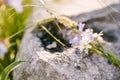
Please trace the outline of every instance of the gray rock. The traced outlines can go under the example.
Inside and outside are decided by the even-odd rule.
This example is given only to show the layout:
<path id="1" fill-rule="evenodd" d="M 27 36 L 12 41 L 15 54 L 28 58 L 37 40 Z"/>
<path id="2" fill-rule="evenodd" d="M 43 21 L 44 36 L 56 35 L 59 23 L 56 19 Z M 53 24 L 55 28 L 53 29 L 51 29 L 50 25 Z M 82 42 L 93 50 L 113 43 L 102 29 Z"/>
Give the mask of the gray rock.
<path id="1" fill-rule="evenodd" d="M 38 37 L 33 36 L 33 34 L 28 30 L 25 35 L 24 37 L 21 45 L 21 49 L 20 53 L 21 53 L 18 57 L 18 59 L 26 61 L 26 62 L 14 71 L 14 80 L 118 80 L 119 76 L 119 72 L 117 68 L 115 66 L 107 64 L 107 60 L 106 60 L 99 56 L 94 54 L 94 55 L 83 60 L 84 62 L 85 63 L 81 62 L 79 64 L 78 60 L 81 58 L 82 54 L 81 56 L 82 53 L 76 52 L 76 50 L 72 48 L 68 48 L 68 49 L 62 52 L 57 52 L 53 54 L 47 51 L 45 51 L 41 45 L 41 42 L 36 38 Z M 81 68 L 79 67 L 80 65 L 81 67 Z"/>
<path id="2" fill-rule="evenodd" d="M 46 43 L 43 43 L 44 39 L 46 41 L 47 39 L 50 40 L 51 40 L 49 36 L 45 35 L 45 31 L 35 31 L 33 30 L 39 29 L 39 25 L 37 28 L 32 28 L 26 31 L 21 44 L 20 53 L 16 58 L 25 61 L 27 61 L 26 62 L 14 71 L 14 80 L 117 80 L 120 78 L 119 73 L 119 69 L 115 67 L 115 66 L 108 63 L 107 60 L 98 55 L 94 54 L 86 58 L 81 60 L 81 59 L 84 55 L 84 53 L 80 53 L 79 50 L 72 48 L 69 47 L 65 48 L 58 45 L 57 46 L 58 49 L 56 50 L 47 49 L 44 47 Z M 59 50 L 60 49 L 61 49 L 64 48 L 63 51 Z M 53 28 L 50 29 L 53 31 Z M 57 32 L 59 33 L 58 30 Z M 58 36 L 60 36 L 59 34 Z M 44 38 L 43 40 L 43 36 Z M 50 41 L 47 41 L 48 42 Z M 80 60 L 82 61 L 79 61 Z"/>
<path id="3" fill-rule="evenodd" d="M 20 50 L 20 54 L 17 54 L 17 59 L 19 59 L 27 62 L 25 62 L 25 63 L 16 69 L 15 68 L 14 75 L 14 80 L 119 80 L 120 78 L 120 73 L 119 69 L 114 66 L 115 65 L 108 64 L 108 61 L 100 56 L 95 54 L 92 55 L 86 58 L 81 61 L 79 61 L 83 56 L 84 54 L 79 52 L 79 50 L 70 47 L 62 49 L 64 48 L 60 46 L 59 45 L 60 48 L 56 50 L 60 52 L 52 52 L 48 49 L 45 49 L 45 48 L 41 39 L 40 38 L 41 34 L 42 35 L 44 34 L 40 32 L 35 32 L 33 31 L 37 28 L 31 28 L 26 31 L 21 44 Z M 68 16 L 77 21 L 83 21 L 86 23 L 86 27 L 91 27 L 95 29 L 95 31 L 99 31 L 98 32 L 102 30 L 106 33 L 105 37 L 108 37 L 104 39 L 110 43 L 111 44 L 107 44 L 106 42 L 106 47 L 112 50 L 119 59 L 120 57 L 119 50 L 120 48 L 119 43 L 120 39 L 119 32 L 119 26 L 115 24 L 114 23 L 113 21 L 109 21 L 108 13 L 115 12 L 111 10 L 111 8 L 106 7 L 106 8 L 99 10 L 95 11 L 95 10 L 96 9 L 90 10 L 94 12 L 85 12 L 81 13 L 78 11 L 77 13 L 73 11 L 75 14 L 70 13 L 67 15 L 67 14 L 67 10 L 65 15 L 66 15 Z M 35 22 L 38 21 L 40 21 L 50 17 L 48 13 L 45 12 L 47 11 L 37 8 L 34 9 L 37 11 L 33 12 L 33 13 L 32 17 Z M 58 12 L 65 13 L 65 10 L 64 5 L 61 9 L 60 7 L 62 5 L 60 5 L 57 8 L 55 4 L 53 9 L 56 8 L 58 9 L 59 8 Z M 119 9 L 120 6 L 117 5 L 113 6 L 115 9 Z M 116 15 L 115 19 L 119 22 L 119 18 L 117 17 L 120 15 Z M 110 40 L 112 38 L 107 35 L 111 35 L 112 32 L 112 37 L 116 37 L 114 39 Z M 53 5 L 52 3 L 47 3 L 50 8 L 50 5 Z M 107 14 L 105 11 L 106 9 L 109 10 Z M 77 0 L 78 2 L 80 1 L 78 0 Z M 40 15 L 39 17 L 37 16 Z M 98 18 L 101 17 L 103 18 Z M 91 0 L 93 1 L 95 0 Z M 110 0 L 112 1 L 114 0 Z M 113 27 L 114 25 L 114 29 Z"/>

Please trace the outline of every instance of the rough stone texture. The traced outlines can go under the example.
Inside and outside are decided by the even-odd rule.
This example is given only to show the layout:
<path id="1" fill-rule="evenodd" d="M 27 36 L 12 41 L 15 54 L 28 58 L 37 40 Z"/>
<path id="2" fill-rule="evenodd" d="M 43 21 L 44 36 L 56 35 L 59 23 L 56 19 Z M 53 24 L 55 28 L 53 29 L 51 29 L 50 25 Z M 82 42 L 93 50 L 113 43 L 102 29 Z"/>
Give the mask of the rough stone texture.
<path id="1" fill-rule="evenodd" d="M 26 62 L 14 71 L 14 80 L 120 80 L 120 73 L 119 69 L 112 65 L 108 64 L 106 59 L 103 58 L 98 55 L 94 54 L 84 59 L 80 62 L 77 61 L 84 55 L 81 53 L 79 53 L 79 51 L 75 49 L 71 48 L 69 48 L 65 50 L 62 52 L 57 52 L 53 54 L 52 54 L 48 51 L 44 50 L 44 49 L 42 46 L 42 44 L 38 37 L 36 37 L 35 33 L 31 32 L 35 29 L 33 28 L 29 29 L 28 29 L 25 34 L 22 41 L 20 50 L 20 54 L 17 55 L 17 59 L 23 60 L 26 61 Z M 96 32 L 100 32 L 102 29 L 104 32 L 104 39 L 110 43 L 106 45 L 106 47 L 112 50 L 119 59 L 120 57 L 120 35 L 119 37 L 120 31 L 120 20 L 119 13 L 115 13 L 114 11 L 107 7 L 106 8 L 99 10 L 94 11 L 96 9 L 92 10 L 93 12 L 87 12 L 79 13 L 72 11 L 76 14 L 69 13 L 68 15 L 66 14 L 64 15 L 66 15 L 77 21 L 84 21 L 86 24 L 86 28 L 89 27 L 93 27 Z M 47 12 L 44 14 L 45 11 L 40 9 L 41 10 L 39 10 L 35 8 L 36 10 L 33 14 L 32 18 L 36 21 L 42 20 L 50 17 Z M 114 16 L 115 20 L 111 19 L 111 17 L 107 14 L 111 12 Z M 117 5 L 112 5 L 114 8 L 119 9 L 119 6 Z M 86 0 L 80 0 L 83 2 Z M 108 13 L 104 11 L 108 10 Z M 62 7 L 60 10 L 65 8 Z M 112 0 L 110 1 L 114 1 L 116 0 Z M 63 12 L 66 10 L 62 10 Z M 40 15 L 38 18 L 38 14 Z M 77 0 L 78 2 L 80 1 L 78 0 Z M 68 9 L 70 9 L 69 6 Z M 59 7 L 61 6 L 60 4 Z M 85 13 L 87 14 L 82 14 Z M 91 0 L 93 1 L 95 0 Z"/>
<path id="2" fill-rule="evenodd" d="M 31 33 L 31 31 L 32 29 L 27 31 L 23 39 L 21 46 L 21 53 L 18 57 L 18 59 L 26 61 L 26 62 L 17 69 L 14 72 L 14 80 L 119 80 L 120 76 L 119 73 L 119 69 L 114 66 L 107 63 L 107 60 L 95 54 L 85 59 L 84 59 L 80 62 L 77 61 L 82 57 L 82 53 L 79 53 L 79 51 L 72 48 L 67 49 L 64 51 L 60 53 L 59 52 L 52 54 L 49 52 L 44 50 L 42 46 L 41 47 L 41 43 L 37 37 Z M 81 67 L 81 68 L 79 67 L 80 65 Z"/>
<path id="3" fill-rule="evenodd" d="M 72 48 L 67 49 L 63 52 L 59 53 L 59 52 L 52 54 L 44 49 L 41 44 L 41 42 L 35 35 L 32 31 L 34 29 L 28 29 L 25 34 L 21 45 L 21 49 L 20 53 L 21 53 L 17 58 L 21 60 L 25 60 L 26 62 L 26 63 L 22 65 L 17 69 L 15 70 L 14 75 L 14 80 L 53 80 L 119 80 L 120 78 L 120 73 L 119 69 L 114 66 L 107 63 L 107 60 L 95 54 L 87 58 L 80 62 L 77 61 L 83 56 L 81 52 L 80 54 L 79 51 Z M 86 22 L 86 27 L 91 27 L 95 28 L 95 31 L 99 30 L 103 29 L 102 30 L 108 34 L 109 34 L 109 30 L 113 30 L 111 26 L 105 27 L 103 27 L 109 25 L 106 19 L 107 24 L 103 24 L 102 29 L 99 24 L 101 21 L 101 19 L 100 19 L 95 19 L 97 20 L 93 20 Z M 108 41 L 111 43 L 106 47 L 113 50 L 112 51 L 116 54 L 119 59 L 120 57 L 119 50 L 120 46 L 118 45 L 119 41 L 119 39 L 116 39 L 118 40 L 114 42 L 114 40 L 112 41 Z M 117 25 L 114 29 L 113 34 L 115 31 L 115 35 L 114 33 L 113 37 L 117 34 L 119 34 L 119 31 L 116 32 L 118 29 Z M 109 18 L 108 15 L 107 17 L 103 18 L 102 19 L 105 19 Z M 107 47 L 109 46 L 113 45 L 112 46 L 114 47 Z M 113 23 L 114 27 L 115 27 L 114 22 Z M 115 37 L 119 38 L 119 36 L 117 36 Z M 112 24 L 112 22 L 109 23 Z M 79 67 L 80 65 L 81 67 L 81 68 Z M 108 37 L 107 35 L 106 37 Z M 96 28 L 97 27 L 99 28 Z"/>

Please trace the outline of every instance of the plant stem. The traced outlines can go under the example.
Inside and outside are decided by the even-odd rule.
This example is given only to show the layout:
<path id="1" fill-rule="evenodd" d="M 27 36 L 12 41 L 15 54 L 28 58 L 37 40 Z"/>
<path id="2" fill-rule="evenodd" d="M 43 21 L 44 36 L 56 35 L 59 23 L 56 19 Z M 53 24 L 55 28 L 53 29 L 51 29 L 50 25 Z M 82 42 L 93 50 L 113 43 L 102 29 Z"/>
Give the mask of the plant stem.
<path id="1" fill-rule="evenodd" d="M 90 48 L 90 50 L 94 52 L 95 53 L 96 53 L 101 56 L 111 61 L 115 66 L 120 67 L 120 60 L 116 58 L 113 54 L 113 53 L 108 51 L 107 54 L 108 55 L 104 55 L 103 51 L 100 51 L 94 48 Z"/>
<path id="2" fill-rule="evenodd" d="M 65 44 L 58 39 L 52 34 L 50 34 L 52 33 L 48 31 L 45 27 L 46 26 L 41 25 L 42 28 L 51 36 L 58 42 L 63 46 L 65 46 Z"/>

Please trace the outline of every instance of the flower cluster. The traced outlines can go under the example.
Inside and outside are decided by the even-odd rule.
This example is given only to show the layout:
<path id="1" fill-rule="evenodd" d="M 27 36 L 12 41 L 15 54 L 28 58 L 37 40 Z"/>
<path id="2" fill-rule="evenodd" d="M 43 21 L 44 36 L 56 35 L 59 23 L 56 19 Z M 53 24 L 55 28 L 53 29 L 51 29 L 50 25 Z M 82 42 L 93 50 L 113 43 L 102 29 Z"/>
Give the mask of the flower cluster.
<path id="1" fill-rule="evenodd" d="M 83 51 L 87 53 L 88 53 L 88 49 L 92 47 L 90 44 L 91 43 L 97 39 L 100 40 L 102 40 L 102 36 L 101 38 L 102 33 L 96 34 L 98 33 L 93 33 L 93 30 L 91 29 L 87 29 L 83 30 L 85 25 L 86 24 L 79 23 L 77 32 L 76 32 L 74 36 L 69 42 L 72 46 L 77 46 L 80 51 L 83 52 Z"/>
<path id="2" fill-rule="evenodd" d="M 87 53 L 89 52 L 87 51 L 92 51 L 92 52 L 97 54 L 105 58 L 116 66 L 119 67 L 120 67 L 120 60 L 116 58 L 114 54 L 110 51 L 105 48 L 102 43 L 103 39 L 101 36 L 103 35 L 101 31 L 99 34 L 95 33 L 94 34 L 92 29 L 85 29 L 84 31 L 84 28 L 85 24 L 79 23 L 78 28 L 79 29 L 75 29 L 74 33 L 75 33 L 72 39 L 70 39 L 69 43 L 74 47 L 79 49 L 80 51 L 84 53 L 84 52 Z"/>

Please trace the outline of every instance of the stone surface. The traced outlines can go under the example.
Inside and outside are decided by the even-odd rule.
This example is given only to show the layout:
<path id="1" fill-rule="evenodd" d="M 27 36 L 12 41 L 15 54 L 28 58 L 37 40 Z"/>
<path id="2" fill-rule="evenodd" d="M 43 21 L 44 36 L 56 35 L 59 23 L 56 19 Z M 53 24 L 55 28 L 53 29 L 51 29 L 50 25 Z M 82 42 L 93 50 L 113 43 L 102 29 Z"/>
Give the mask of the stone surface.
<path id="1" fill-rule="evenodd" d="M 69 48 L 65 50 L 62 52 L 57 52 L 53 54 L 48 51 L 44 50 L 44 49 L 40 40 L 36 37 L 35 36 L 31 31 L 32 29 L 29 30 L 27 30 L 26 34 L 25 34 L 22 42 L 21 47 L 20 55 L 18 55 L 17 59 L 23 60 L 26 61 L 26 62 L 14 71 L 14 80 L 119 80 L 120 76 L 119 73 L 119 69 L 114 66 L 107 63 L 107 60 L 95 54 L 89 57 L 84 59 L 80 62 L 77 61 L 84 55 L 81 53 L 79 53 L 79 51 L 73 48 Z"/>
<path id="2" fill-rule="evenodd" d="M 52 53 L 48 50 L 45 50 L 43 46 L 43 44 L 37 35 L 40 35 L 41 37 L 42 33 L 40 32 L 35 32 L 33 31 L 37 28 L 32 28 L 28 30 L 27 30 L 22 41 L 21 48 L 20 52 L 21 54 L 17 56 L 17 60 L 18 59 L 22 60 L 27 61 L 17 69 L 14 72 L 14 80 L 55 80 L 119 80 L 120 78 L 120 73 L 119 69 L 114 66 L 110 64 L 108 64 L 107 60 L 95 54 L 86 58 L 79 62 L 78 60 L 82 58 L 84 54 L 73 48 L 68 48 L 66 49 L 62 52 L 56 52 Z M 86 27 L 91 27 L 95 29 L 93 30 L 100 32 L 98 31 L 102 30 L 108 34 L 109 34 L 109 30 L 113 30 L 113 38 L 117 33 L 117 41 L 111 40 L 113 41 L 109 41 L 110 43 L 111 44 L 107 44 L 106 47 L 112 50 L 118 58 L 120 58 L 119 49 L 120 47 L 118 43 L 119 43 L 119 35 L 118 37 L 119 31 L 117 31 L 119 27 L 117 25 L 116 27 L 114 23 L 111 19 L 111 22 L 109 21 L 110 19 L 106 19 L 110 16 L 106 16 L 105 18 L 102 18 L 103 21 L 105 19 L 106 23 L 107 22 L 106 26 L 105 24 L 100 25 L 101 20 L 101 18 L 99 19 L 100 18 L 93 20 L 95 19 L 86 22 Z M 108 35 L 104 36 L 109 38 L 109 36 Z M 113 24 L 110 26 L 108 25 Z M 109 46 L 113 45 L 112 46 L 112 47 Z M 113 27 L 114 25 L 114 29 Z M 115 31 L 115 35 L 114 33 Z"/>
<path id="3" fill-rule="evenodd" d="M 82 21 L 87 21 L 87 20 L 99 17 L 103 17 L 107 15 L 112 12 L 117 12 L 119 13 L 120 8 L 119 4 L 120 6 L 120 0 L 74 0 L 76 1 L 72 0 L 45 0 L 45 4 L 48 9 L 54 13 L 54 15 L 58 16 L 60 15 L 64 15 L 70 17 L 71 17 L 75 20 L 80 21 L 84 22 Z M 47 11 L 46 13 L 46 8 L 41 4 L 39 0 L 33 0 L 33 2 L 36 6 L 35 8 L 34 6 L 33 19 L 35 21 L 40 21 L 51 17 Z"/>
<path id="4" fill-rule="evenodd" d="M 98 55 L 94 54 L 84 59 L 80 62 L 78 60 L 84 55 L 77 50 L 73 48 L 68 48 L 66 49 L 62 52 L 58 52 L 52 53 L 48 50 L 45 50 L 42 44 L 43 44 L 37 35 L 38 33 L 41 37 L 41 33 L 37 32 L 33 32 L 35 28 L 31 28 L 26 31 L 22 41 L 20 50 L 20 54 L 17 55 L 17 59 L 23 60 L 26 61 L 26 62 L 14 71 L 14 80 L 120 80 L 120 73 L 119 69 L 112 65 L 107 63 L 107 60 L 103 58 Z M 77 6 L 78 9 L 74 9 L 77 7 L 73 7 L 74 8 L 70 11 L 71 7 L 70 7 L 67 5 L 60 8 L 61 5 L 49 3 L 49 2 L 45 4 L 49 4 L 54 6 L 49 6 L 49 8 L 51 7 L 57 8 L 57 11 L 61 14 L 63 14 L 64 11 L 64 14 L 68 16 L 77 21 L 84 21 L 85 24 L 86 22 L 86 28 L 91 27 L 97 32 L 100 32 L 102 29 L 104 32 L 104 38 L 109 44 L 106 43 L 106 47 L 113 51 L 118 58 L 120 58 L 120 44 L 119 46 L 120 40 L 120 35 L 119 37 L 120 31 L 120 20 L 119 13 L 117 13 L 109 8 L 110 7 L 100 8 L 101 5 L 99 4 L 94 0 L 92 0 L 90 1 L 94 3 L 95 2 L 98 7 L 92 7 L 93 4 L 91 4 L 87 5 L 86 3 L 86 10 L 91 6 L 91 7 L 95 9 L 91 9 L 91 11 L 88 11 L 84 12 L 84 8 L 82 12 L 81 14 L 79 11 L 81 10 L 77 11 L 80 7 L 81 6 Z M 35 8 L 35 13 L 34 11 L 32 17 L 35 22 L 38 21 L 40 21 L 50 17 L 46 12 L 42 6 L 39 8 Z M 79 0 L 75 0 L 77 1 L 72 0 L 68 2 L 72 5 L 72 1 L 76 4 L 80 2 Z M 111 18 L 108 14 L 109 12 L 110 14 L 111 12 L 115 19 L 111 19 Z M 117 5 L 112 5 L 115 9 L 119 9 L 119 6 Z M 33 1 L 37 4 L 37 0 Z M 81 0 L 81 2 L 87 1 L 85 0 Z M 108 12 L 107 14 L 106 10 L 107 8 Z M 118 1 L 116 0 L 110 0 L 113 1 Z M 69 11 L 68 15 L 67 12 L 67 11 Z M 84 5 L 82 2 L 81 4 Z M 109 2 L 111 4 L 108 0 L 107 2 Z M 60 3 L 63 4 L 63 2 Z M 66 4 L 68 4 L 67 1 Z M 38 5 L 40 5 L 39 2 Z M 73 14 L 72 12 L 73 9 Z M 48 0 L 50 1 L 52 0 Z"/>

